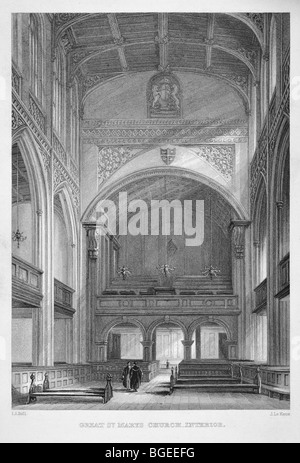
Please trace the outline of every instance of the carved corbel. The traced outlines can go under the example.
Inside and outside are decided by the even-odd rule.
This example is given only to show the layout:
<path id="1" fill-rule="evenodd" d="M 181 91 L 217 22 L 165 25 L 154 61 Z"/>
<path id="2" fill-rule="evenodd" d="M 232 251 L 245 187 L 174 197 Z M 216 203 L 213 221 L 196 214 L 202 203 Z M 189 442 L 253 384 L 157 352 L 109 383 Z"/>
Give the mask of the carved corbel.
<path id="1" fill-rule="evenodd" d="M 98 234 L 97 228 L 95 224 L 88 224 L 84 225 L 84 229 L 85 228 L 87 232 L 88 251 L 89 259 L 94 260 L 98 259 L 99 255 Z"/>
<path id="2" fill-rule="evenodd" d="M 249 221 L 235 220 L 237 221 L 232 221 L 230 227 L 230 231 L 232 235 L 232 242 L 235 255 L 236 259 L 244 259 L 245 255 L 245 238 L 246 228 L 252 223 Z"/>

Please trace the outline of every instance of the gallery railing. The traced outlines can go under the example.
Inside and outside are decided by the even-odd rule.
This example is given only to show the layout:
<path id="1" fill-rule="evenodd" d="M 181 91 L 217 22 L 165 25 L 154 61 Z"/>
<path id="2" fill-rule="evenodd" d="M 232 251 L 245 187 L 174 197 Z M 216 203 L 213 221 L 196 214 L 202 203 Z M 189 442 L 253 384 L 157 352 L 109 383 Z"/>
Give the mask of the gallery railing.
<path id="1" fill-rule="evenodd" d="M 28 304 L 38 308 L 43 297 L 42 286 L 42 281 L 43 271 L 31 264 L 18 257 L 14 256 L 12 258 L 12 294 L 15 305 L 22 307 L 22 304 Z"/>
<path id="2" fill-rule="evenodd" d="M 275 296 L 280 299 L 281 299 L 289 295 L 290 291 L 290 254 L 289 254 L 279 263 L 279 267 L 278 271 L 279 277 L 278 285 L 279 291 L 277 295 Z"/>
<path id="3" fill-rule="evenodd" d="M 55 310 L 65 315 L 72 316 L 76 312 L 73 308 L 73 296 L 75 292 L 73 289 L 56 279 L 54 281 L 54 294 Z"/>
<path id="4" fill-rule="evenodd" d="M 266 279 L 254 290 L 255 292 L 255 312 L 261 311 L 267 307 L 267 279 Z"/>

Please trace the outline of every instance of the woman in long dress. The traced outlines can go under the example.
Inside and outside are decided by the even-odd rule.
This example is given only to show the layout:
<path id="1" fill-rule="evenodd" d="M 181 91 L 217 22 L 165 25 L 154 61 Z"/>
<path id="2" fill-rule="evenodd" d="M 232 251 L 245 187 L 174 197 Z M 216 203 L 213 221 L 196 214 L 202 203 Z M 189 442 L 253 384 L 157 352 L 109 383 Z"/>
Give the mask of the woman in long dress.
<path id="1" fill-rule="evenodd" d="M 130 376 L 131 378 L 131 389 L 135 391 L 133 392 L 138 392 L 139 387 L 140 388 L 142 381 L 143 374 L 141 369 L 138 366 L 136 362 L 134 362 L 134 365 L 132 369 L 131 370 Z"/>
<path id="2" fill-rule="evenodd" d="M 126 367 L 124 368 L 122 376 L 123 386 L 128 390 L 126 391 L 130 391 L 131 373 L 131 364 L 132 363 L 128 362 Z"/>

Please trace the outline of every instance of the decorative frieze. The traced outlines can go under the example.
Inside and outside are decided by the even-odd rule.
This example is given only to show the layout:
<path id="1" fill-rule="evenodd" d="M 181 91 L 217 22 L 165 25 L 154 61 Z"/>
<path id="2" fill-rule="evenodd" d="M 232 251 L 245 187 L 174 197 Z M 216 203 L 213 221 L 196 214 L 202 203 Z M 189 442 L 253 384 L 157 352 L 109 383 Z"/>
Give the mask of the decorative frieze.
<path id="1" fill-rule="evenodd" d="M 128 122 L 127 124 L 108 125 L 103 125 L 97 121 L 84 121 L 81 128 L 82 139 L 84 144 L 94 144 L 104 146 L 128 146 L 133 145 L 144 146 L 162 144 L 191 145 L 196 145 L 202 142 L 209 143 L 248 143 L 248 127 L 228 125 L 207 125 L 199 120 L 198 124 L 193 121 L 186 121 L 182 124 L 178 120 L 176 124 L 169 124 L 169 120 L 162 124 L 157 123 L 153 124 L 147 121 Z"/>
<path id="2" fill-rule="evenodd" d="M 22 81 L 21 77 L 14 67 L 13 65 L 12 67 L 12 87 L 20 97 L 21 95 L 21 81 Z"/>
<path id="3" fill-rule="evenodd" d="M 120 147 L 114 147 L 112 148 L 105 148 L 99 149 L 98 162 L 98 186 L 99 186 L 112 176 L 118 169 L 127 163 L 131 160 L 138 154 L 140 150 L 133 150 L 128 148 Z"/>
<path id="4" fill-rule="evenodd" d="M 18 129 L 20 127 L 26 125 L 26 124 L 23 118 L 19 115 L 17 111 L 13 108 L 12 111 L 12 130 L 14 131 Z"/>
<path id="5" fill-rule="evenodd" d="M 212 315 L 219 314 L 226 314 L 239 313 L 239 301 L 237 296 L 190 296 L 186 297 L 178 296 L 167 297 L 161 296 L 147 296 L 149 297 L 136 296 L 129 299 L 118 296 L 98 296 L 98 304 L 97 313 L 112 313 L 121 311 L 125 308 L 131 312 L 136 312 L 141 313 L 141 311 L 161 313 L 163 307 L 164 312 L 185 314 L 204 313 L 208 312 Z"/>
<path id="6" fill-rule="evenodd" d="M 12 126 L 13 130 L 15 130 L 23 125 L 28 127 L 31 131 L 35 138 L 39 146 L 44 162 L 46 170 L 49 168 L 49 164 L 51 159 L 51 150 L 50 145 L 44 134 L 36 123 L 36 122 L 20 100 L 18 98 L 15 93 L 13 93 L 12 100 L 13 105 L 12 114 Z"/>
<path id="7" fill-rule="evenodd" d="M 64 148 L 56 135 L 54 133 L 53 138 L 53 148 L 57 156 L 61 162 L 65 165 L 67 165 L 67 154 Z"/>
<path id="8" fill-rule="evenodd" d="M 232 180 L 234 174 L 235 152 L 235 145 L 203 145 L 195 148 L 194 152 L 198 157 L 207 162 L 214 168 L 229 182 Z"/>
<path id="9" fill-rule="evenodd" d="M 54 194 L 58 190 L 61 185 L 65 182 L 67 183 L 70 189 L 73 203 L 77 213 L 79 212 L 80 202 L 80 192 L 79 187 L 74 181 L 66 169 L 57 157 L 54 157 L 53 162 L 53 186 Z"/>
<path id="10" fill-rule="evenodd" d="M 110 120 L 92 119 L 82 120 L 82 129 L 127 129 L 140 128 L 159 127 L 174 127 L 178 128 L 185 127 L 215 127 L 222 126 L 233 129 L 237 127 L 245 129 L 248 127 L 248 121 L 245 119 L 214 119 L 209 118 L 201 120 L 177 119 L 159 119 L 155 120 L 151 119 L 139 120 L 124 120 L 122 119 Z"/>
<path id="11" fill-rule="evenodd" d="M 45 121 L 45 117 L 42 111 L 39 107 L 32 95 L 29 95 L 29 110 L 31 114 L 38 126 L 42 131 L 44 133 L 45 133 L 46 127 Z"/>

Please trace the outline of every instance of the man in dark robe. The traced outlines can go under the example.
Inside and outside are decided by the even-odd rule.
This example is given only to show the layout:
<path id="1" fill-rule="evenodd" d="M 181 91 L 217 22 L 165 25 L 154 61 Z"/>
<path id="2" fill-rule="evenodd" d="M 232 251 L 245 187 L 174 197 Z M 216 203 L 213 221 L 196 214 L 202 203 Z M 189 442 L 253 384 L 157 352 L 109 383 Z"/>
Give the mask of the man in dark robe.
<path id="1" fill-rule="evenodd" d="M 126 367 L 125 367 L 123 371 L 122 378 L 123 386 L 128 390 L 126 391 L 130 391 L 131 373 L 132 367 L 131 369 L 131 364 L 132 363 L 128 362 Z"/>
<path id="2" fill-rule="evenodd" d="M 131 370 L 130 376 L 131 378 L 131 389 L 135 391 L 133 392 L 137 392 L 141 385 L 143 375 L 142 371 L 138 366 L 136 362 L 134 362 L 134 365 L 132 369 Z"/>

